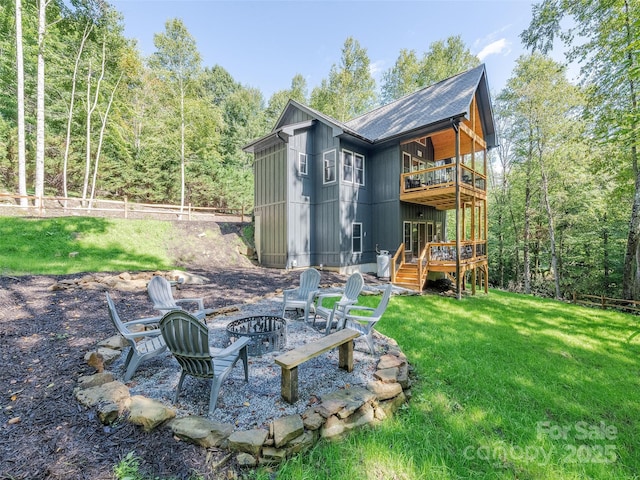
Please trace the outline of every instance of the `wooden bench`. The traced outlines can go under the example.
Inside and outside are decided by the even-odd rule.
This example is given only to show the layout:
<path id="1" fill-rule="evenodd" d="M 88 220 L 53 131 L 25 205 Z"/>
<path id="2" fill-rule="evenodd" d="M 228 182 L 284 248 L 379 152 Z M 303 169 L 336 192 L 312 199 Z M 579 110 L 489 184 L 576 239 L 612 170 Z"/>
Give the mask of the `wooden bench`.
<path id="1" fill-rule="evenodd" d="M 319 355 L 335 348 L 339 346 L 339 368 L 343 369 L 350 373 L 353 369 L 353 340 L 359 336 L 359 332 L 349 329 L 343 329 L 326 336 L 319 340 L 302 346 L 287 352 L 275 358 L 275 362 L 281 367 L 281 394 L 284 400 L 290 403 L 295 403 L 298 399 L 298 366 L 303 363 Z"/>

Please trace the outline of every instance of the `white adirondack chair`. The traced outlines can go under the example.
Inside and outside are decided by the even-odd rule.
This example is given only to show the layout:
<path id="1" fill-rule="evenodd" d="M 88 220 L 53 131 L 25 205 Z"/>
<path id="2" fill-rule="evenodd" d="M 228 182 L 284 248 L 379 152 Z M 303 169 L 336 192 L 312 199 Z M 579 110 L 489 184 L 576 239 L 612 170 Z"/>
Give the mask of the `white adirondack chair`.
<path id="1" fill-rule="evenodd" d="M 315 268 L 310 268 L 302 272 L 300 279 L 300 284 L 298 288 L 284 290 L 283 295 L 283 307 L 282 316 L 284 317 L 286 310 L 296 309 L 295 310 L 304 310 L 304 317 L 305 323 L 308 319 L 309 311 L 315 311 L 314 304 L 314 298 L 318 291 L 321 277 L 320 273 Z"/>
<path id="2" fill-rule="evenodd" d="M 343 322 L 344 327 L 358 331 L 365 340 L 372 355 L 375 353 L 373 338 L 373 332 L 375 324 L 380 320 L 388 305 L 393 286 L 392 284 L 387 284 L 380 301 L 375 309 L 370 307 L 355 305 L 345 306 Z M 358 313 L 370 312 L 364 315 Z"/>
<path id="3" fill-rule="evenodd" d="M 317 299 L 315 307 L 315 312 L 313 324 L 315 325 L 316 318 L 320 317 L 326 320 L 326 334 L 329 334 L 334 321 L 340 321 L 343 316 L 345 307 L 355 304 L 361 291 L 364 286 L 364 278 L 360 272 L 355 272 L 348 278 L 344 288 L 336 292 L 323 293 L 316 296 Z M 325 301 L 330 298 L 339 298 L 331 307 Z"/>

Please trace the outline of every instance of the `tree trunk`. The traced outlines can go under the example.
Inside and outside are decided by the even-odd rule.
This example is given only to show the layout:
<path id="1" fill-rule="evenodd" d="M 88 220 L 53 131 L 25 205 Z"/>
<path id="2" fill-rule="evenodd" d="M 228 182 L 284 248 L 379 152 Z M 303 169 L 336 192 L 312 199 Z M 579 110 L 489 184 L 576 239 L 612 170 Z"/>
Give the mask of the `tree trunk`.
<path id="1" fill-rule="evenodd" d="M 544 165 L 542 158 L 540 158 L 540 162 L 542 186 L 543 200 L 547 216 L 548 222 L 549 237 L 551 258 L 551 268 L 553 272 L 555 291 L 555 298 L 560 300 L 560 283 L 555 237 L 555 230 L 553 220 L 552 211 L 549 199 L 548 188 L 548 180 Z"/>
<path id="2" fill-rule="evenodd" d="M 23 208 L 28 206 L 26 182 L 26 158 L 25 135 L 24 93 L 24 65 L 22 35 L 22 11 L 21 0 L 16 0 L 15 10 L 16 32 L 16 56 L 17 78 L 17 105 L 18 129 L 17 133 L 18 151 L 18 189 L 20 197 L 20 204 Z"/>
<path id="3" fill-rule="evenodd" d="M 79 62 L 83 51 L 84 45 L 93 27 L 92 25 L 87 24 L 85 28 L 79 49 L 76 57 L 74 69 L 72 77 L 72 86 L 69 110 L 65 146 L 65 150 L 63 160 L 63 194 L 65 198 L 65 207 L 66 205 L 66 199 L 68 196 L 68 183 L 67 179 L 68 161 L 71 137 L 71 130 L 73 113 L 75 96 L 76 84 Z"/>
<path id="4" fill-rule="evenodd" d="M 87 108 L 86 131 L 86 148 L 85 175 L 83 185 L 83 196 L 82 194 L 83 205 L 87 198 L 88 187 L 89 183 L 89 178 L 91 167 L 91 118 L 93 113 L 97 106 L 101 83 L 104 77 L 106 52 L 106 42 L 103 38 L 101 73 L 98 79 L 93 100 L 93 105 L 91 102 L 91 63 L 89 63 L 89 70 L 87 82 Z"/>
<path id="5" fill-rule="evenodd" d="M 629 227 L 628 238 L 623 271 L 623 298 L 630 300 L 640 300 L 640 172 L 638 166 L 638 148 L 637 126 L 634 121 L 631 130 L 631 157 L 633 170 L 635 177 L 635 186 L 634 197 Z M 624 4 L 626 17 L 625 22 L 625 27 L 628 45 L 627 56 L 629 63 L 629 71 L 636 69 L 632 48 L 634 36 L 631 27 L 631 22 L 629 16 L 629 5 L 626 0 Z M 631 112 L 638 112 L 638 104 L 633 77 L 629 76 L 630 99 L 632 108 Z"/>
<path id="6" fill-rule="evenodd" d="M 527 159 L 527 175 L 525 189 L 524 223 L 523 240 L 523 270 L 524 292 L 526 294 L 531 294 L 531 285 L 530 278 L 531 280 L 530 257 L 530 245 L 531 235 L 530 230 L 531 228 L 530 223 L 531 197 L 530 176 L 531 174 L 530 159 Z"/>
<path id="7" fill-rule="evenodd" d="M 46 7 L 48 2 L 44 0 L 39 0 L 38 5 L 38 46 L 37 69 L 37 99 L 36 132 L 35 185 L 36 206 L 40 207 L 44 191 L 44 164 L 45 130 L 44 126 L 45 118 L 45 73 L 44 46 L 46 27 Z"/>
<path id="8" fill-rule="evenodd" d="M 112 104 L 115 93 L 117 89 L 122 78 L 122 73 L 112 91 L 109 100 L 102 122 L 101 127 L 98 145 L 95 158 L 94 166 L 94 170 L 91 193 L 90 198 L 89 205 L 89 209 L 91 209 L 93 201 L 95 197 L 95 191 L 97 180 L 97 175 L 100 156 L 103 142 L 104 134 L 106 127 L 108 115 Z"/>
<path id="9" fill-rule="evenodd" d="M 635 190 L 628 236 L 624 265 L 623 276 L 623 298 L 630 300 L 636 300 L 640 299 L 640 176 L 636 171 Z"/>
<path id="10" fill-rule="evenodd" d="M 181 205 L 180 212 L 182 213 L 184 208 L 185 198 L 185 123 L 184 102 L 185 94 L 184 87 L 182 81 L 180 83 L 180 97 L 181 104 L 180 108 L 181 120 Z"/>

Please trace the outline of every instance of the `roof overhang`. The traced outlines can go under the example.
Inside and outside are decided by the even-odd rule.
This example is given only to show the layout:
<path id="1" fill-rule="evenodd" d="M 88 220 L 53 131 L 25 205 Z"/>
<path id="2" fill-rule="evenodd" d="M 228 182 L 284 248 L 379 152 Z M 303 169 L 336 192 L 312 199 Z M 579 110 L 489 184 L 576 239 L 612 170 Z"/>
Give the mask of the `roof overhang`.
<path id="1" fill-rule="evenodd" d="M 276 130 L 269 134 L 258 139 L 242 148 L 242 150 L 248 153 L 254 153 L 274 146 L 283 143 L 288 143 L 289 137 L 293 136 L 298 131 L 309 128 L 315 123 L 314 119 L 287 125 L 286 125 Z"/>

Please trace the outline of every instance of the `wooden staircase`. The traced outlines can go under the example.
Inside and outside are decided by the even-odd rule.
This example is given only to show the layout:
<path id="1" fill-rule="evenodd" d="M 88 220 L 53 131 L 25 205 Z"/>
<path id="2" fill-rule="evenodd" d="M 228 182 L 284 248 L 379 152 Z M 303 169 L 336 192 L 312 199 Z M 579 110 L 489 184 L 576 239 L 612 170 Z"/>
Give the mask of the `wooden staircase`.
<path id="1" fill-rule="evenodd" d="M 414 263 L 403 263 L 397 271 L 393 283 L 395 285 L 409 289 L 418 291 L 422 291 L 427 275 L 426 269 L 423 273 L 423 277 L 421 280 L 419 277 L 418 264 Z"/>

